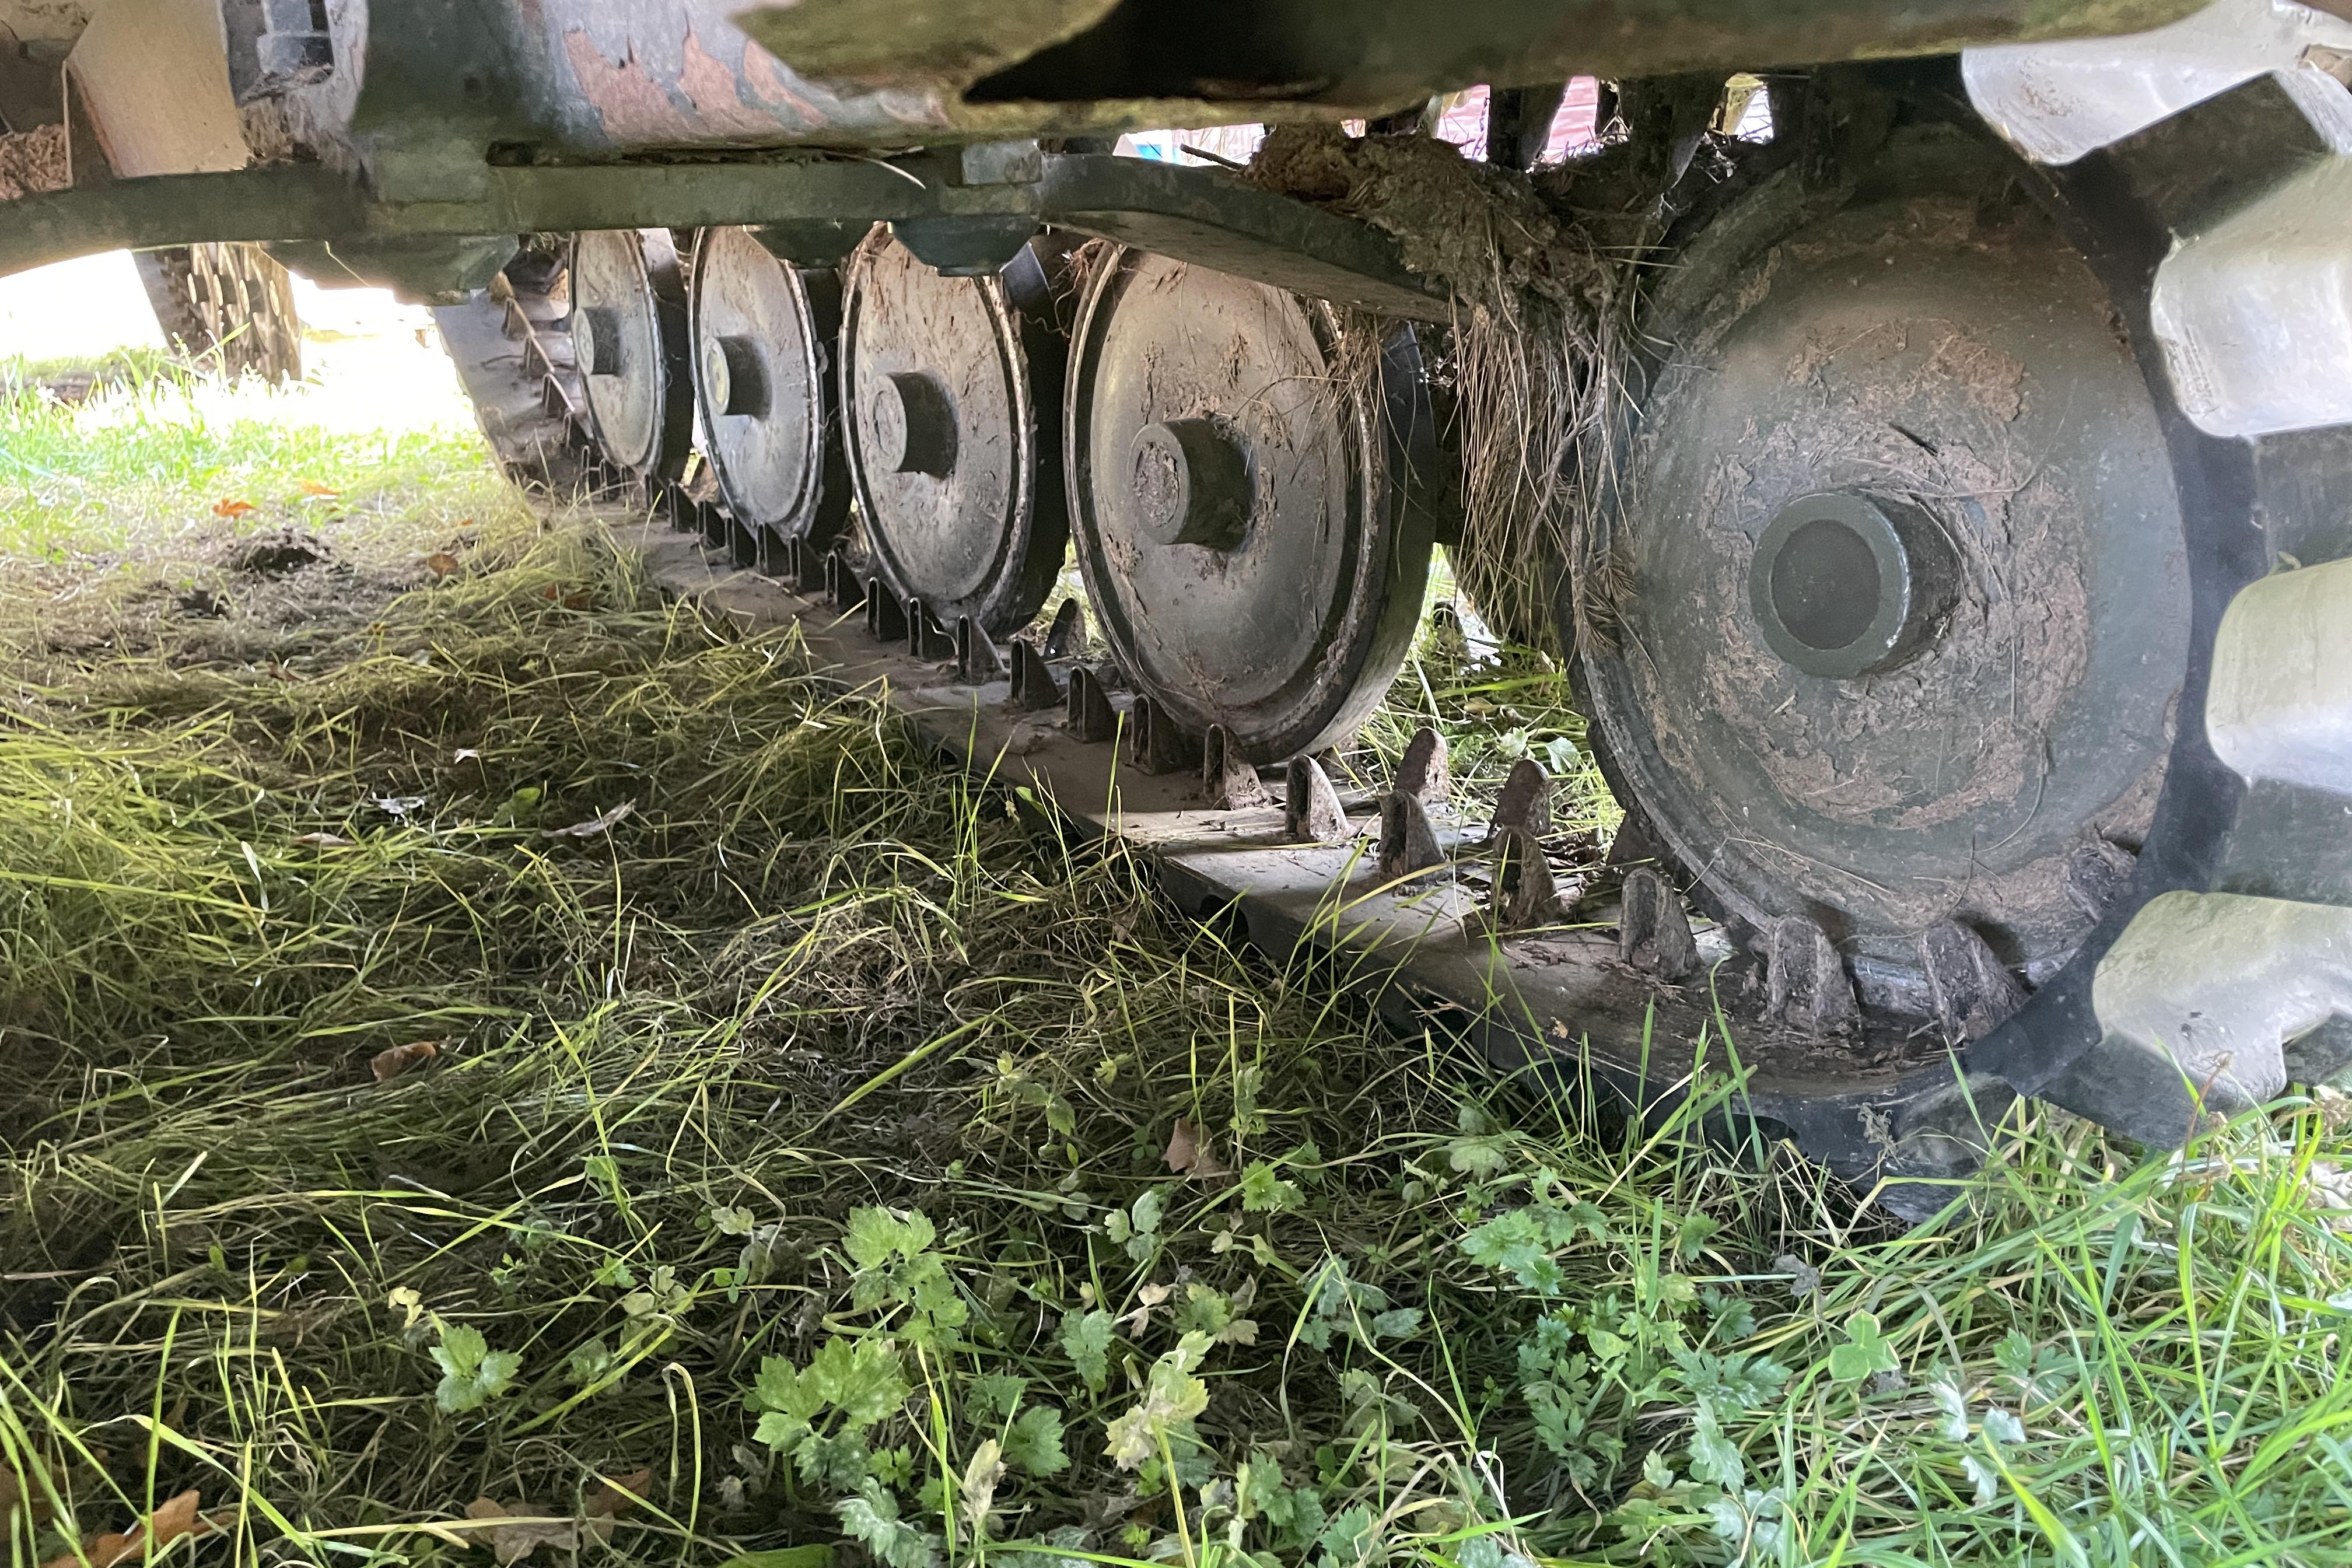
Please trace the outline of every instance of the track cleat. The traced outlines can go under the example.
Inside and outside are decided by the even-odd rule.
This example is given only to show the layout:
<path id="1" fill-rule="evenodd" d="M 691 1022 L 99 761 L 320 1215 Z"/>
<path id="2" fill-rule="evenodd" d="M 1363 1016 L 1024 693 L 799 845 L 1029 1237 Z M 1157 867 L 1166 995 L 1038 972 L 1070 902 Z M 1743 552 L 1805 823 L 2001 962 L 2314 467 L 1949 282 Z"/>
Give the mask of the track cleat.
<path id="1" fill-rule="evenodd" d="M 1273 798 L 1255 770 L 1241 754 L 1222 725 L 1212 725 L 1203 742 L 1203 782 L 1212 810 L 1235 810 L 1269 805 Z"/>
<path id="2" fill-rule="evenodd" d="M 1920 962 L 1928 982 L 1936 1016 L 1948 1039 L 1956 1043 L 1981 1038 L 2008 1018 L 2025 1000 L 2025 992 L 1976 931 L 1957 922 L 1946 921 L 1923 931 L 1917 940 Z"/>
<path id="3" fill-rule="evenodd" d="M 1349 837 L 1351 830 L 1338 793 L 1322 766 L 1311 756 L 1291 758 L 1285 772 L 1285 825 L 1286 837 L 1293 842 L 1317 844 L 1335 842 Z"/>
<path id="4" fill-rule="evenodd" d="M 1029 711 L 1043 711 L 1065 705 L 1065 695 L 1045 658 L 1032 642 L 1017 639 L 1010 645 L 1011 670 L 1011 699 L 1014 707 Z"/>
<path id="5" fill-rule="evenodd" d="M 1436 731 L 1424 725 L 1413 734 L 1400 762 L 1394 784 L 1396 792 L 1412 796 L 1426 806 L 1444 806 L 1450 799 L 1450 765 L 1446 742 Z"/>
<path id="6" fill-rule="evenodd" d="M 1766 1018 L 1818 1035 L 1852 1033 L 1861 1022 L 1855 990 L 1834 945 L 1819 926 L 1800 915 L 1781 918 L 1771 930 L 1768 952 Z"/>
<path id="7" fill-rule="evenodd" d="M 1687 915 L 1676 892 L 1654 868 L 1637 867 L 1626 873 L 1621 892 L 1622 907 L 1619 927 L 1619 956 L 1626 964 L 1668 984 L 1678 984 L 1697 973 L 1700 960 Z"/>
<path id="8" fill-rule="evenodd" d="M 1381 804 L 1378 868 L 1385 879 L 1394 881 L 1442 869 L 1450 877 L 1451 866 L 1438 843 L 1425 806 L 1418 796 L 1397 790 L 1385 796 Z"/>

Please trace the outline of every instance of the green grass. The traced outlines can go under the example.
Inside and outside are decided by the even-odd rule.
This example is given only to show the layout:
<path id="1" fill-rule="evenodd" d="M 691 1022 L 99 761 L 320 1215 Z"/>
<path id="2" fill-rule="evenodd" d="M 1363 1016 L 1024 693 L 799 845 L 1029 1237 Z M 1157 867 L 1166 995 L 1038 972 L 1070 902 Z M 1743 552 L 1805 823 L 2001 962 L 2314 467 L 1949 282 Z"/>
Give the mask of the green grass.
<path id="1" fill-rule="evenodd" d="M 235 513 L 247 528 L 296 516 L 315 520 L 331 512 L 363 527 L 394 497 L 403 510 L 433 509 L 455 518 L 495 504 L 495 479 L 484 467 L 480 439 L 459 406 L 426 410 L 425 419 L 388 432 L 331 416 L 322 390 L 313 384 L 283 391 L 193 374 L 156 352 L 137 352 L 99 363 L 100 389 L 79 405 L 62 405 L 42 384 L 72 364 L 0 361 L 0 550 L 17 556 L 119 552 L 168 539 L 176 529 L 210 524 L 217 508 Z M 308 493 L 304 484 L 338 492 L 332 499 Z"/>
<path id="2" fill-rule="evenodd" d="M 2021 1111 L 1991 1171 L 1937 1224 L 1903 1233 L 1779 1148 L 1708 1146 L 1694 1121 L 1737 1093 L 1720 1036 L 1686 1043 L 1698 1089 L 1685 1114 L 1647 1130 L 1492 1076 L 1443 1036 L 1398 1040 L 1307 966 L 1273 967 L 1166 913 L 1134 865 L 1027 836 L 1001 793 L 925 763 L 873 701 L 809 682 L 788 636 L 744 637 L 661 597 L 629 563 L 486 501 L 479 458 L 350 448 L 331 479 L 381 503 L 344 546 L 362 567 L 289 660 L 168 615 L 61 647 L 50 597 L 0 600 L 19 666 L 0 749 L 0 1482 L 32 1497 L 7 1517 L 11 1563 L 53 1561 L 195 1489 L 209 1531 L 156 1549 L 184 1563 L 488 1563 L 534 1539 L 467 1512 L 545 1519 L 535 1559 L 719 1565 L 740 1552 L 832 1546 L 842 1563 L 1183 1562 L 1194 1568 L 1518 1568 L 1519 1563 L 2207 1564 L 2352 1562 L 2352 1399 L 2338 1371 L 2352 1289 L 2334 1109 L 2294 1100 L 2146 1161 L 2061 1115 Z M 1487 780 L 1507 749 L 1579 734 L 1534 663 L 1450 670 L 1429 647 L 1371 745 L 1400 744 L 1415 691 L 1456 731 L 1466 775 Z M 132 487 L 161 521 L 86 572 L 173 581 L 205 566 L 208 479 L 175 470 Z M 327 448 L 293 431 L 237 437 L 242 489 L 283 496 Z M 446 536 L 453 486 L 480 526 L 464 572 L 440 582 L 391 570 Z M 79 560 L 81 525 L 25 511 L 19 549 Z M 377 1053 L 425 1041 L 433 1056 L 379 1083 Z M 1171 1172 L 1180 1121 L 1215 1168 Z"/>

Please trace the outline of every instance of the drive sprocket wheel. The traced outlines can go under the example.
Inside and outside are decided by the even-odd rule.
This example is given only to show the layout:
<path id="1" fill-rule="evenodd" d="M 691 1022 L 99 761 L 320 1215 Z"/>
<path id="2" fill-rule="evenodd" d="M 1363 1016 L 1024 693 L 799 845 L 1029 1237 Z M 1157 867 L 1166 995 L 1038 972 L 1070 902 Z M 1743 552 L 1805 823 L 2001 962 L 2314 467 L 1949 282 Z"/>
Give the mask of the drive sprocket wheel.
<path id="1" fill-rule="evenodd" d="M 757 229 L 729 227 L 706 230 L 696 240 L 690 291 L 695 382 L 705 450 L 727 508 L 740 522 L 776 540 L 826 548 L 845 527 L 850 509 L 850 489 L 836 410 L 837 383 L 833 373 L 840 318 L 840 281 L 831 268 L 800 268 L 769 249 Z"/>
<path id="2" fill-rule="evenodd" d="M 2352 562 L 2274 576 L 2266 536 L 2334 538 L 2304 516 L 2336 495 L 2326 439 L 2276 440 L 2266 489 L 2245 445 L 2204 437 L 2179 414 L 2148 314 L 2149 284 L 2167 249 L 2168 149 L 2154 142 L 2053 171 L 2027 165 L 1992 139 L 1931 66 L 1891 74 L 1892 133 L 1833 172 L 1791 161 L 1677 239 L 1640 327 L 1651 352 L 1601 547 L 1607 580 L 1588 582 L 1577 669 L 1597 757 L 1681 881 L 1769 964 L 1833 950 L 1866 1008 L 1940 1022 L 1966 1078 L 2049 1098 L 2149 1142 L 2176 1143 L 2197 1126 L 2197 1108 L 2242 1109 L 2352 1054 L 2352 759 L 2317 738 L 2351 732 Z M 1941 1138 L 1986 1108 L 1981 1096 L 1892 1126 L 1892 1143 Z"/>
<path id="3" fill-rule="evenodd" d="M 163 334 L 194 359 L 216 356 L 222 372 L 232 378 L 249 374 L 274 384 L 299 380 L 302 374 L 302 331 L 289 273 L 258 244 L 208 243 L 134 253 L 136 265 Z"/>
<path id="4" fill-rule="evenodd" d="M 574 237 L 568 264 L 571 341 L 598 443 L 609 462 L 652 480 L 675 480 L 683 475 L 693 445 L 694 394 L 689 353 L 685 282 L 675 239 L 666 228 L 586 231 Z"/>
<path id="5" fill-rule="evenodd" d="M 1329 306 L 1274 288 L 1137 250 L 1111 248 L 1093 262 L 1073 339 L 1066 446 L 1077 558 L 1096 619 L 1121 667 L 1160 710 L 1197 736 L 1217 724 L 1250 763 L 1273 763 L 1329 745 L 1360 725 L 1384 696 L 1417 627 L 1432 545 L 1430 518 L 1407 497 L 1405 433 L 1429 429 L 1418 348 L 1412 332 L 1348 324 Z"/>
<path id="6" fill-rule="evenodd" d="M 1055 311 L 1066 285 L 1068 241 L 1040 235 L 993 276 L 947 276 L 923 262 L 886 229 L 877 228 L 849 257 L 843 272 L 841 394 L 850 470 L 866 543 L 888 582 L 947 626 L 967 616 L 994 637 L 1020 628 L 1037 616 L 1061 569 L 1068 542 L 1059 447 L 1066 342 Z"/>
<path id="7" fill-rule="evenodd" d="M 1726 912 L 1756 932 L 1797 915 L 1821 925 L 1846 955 L 1866 1000 L 1923 1015 L 1931 1010 L 1916 936 L 1945 920 L 1969 925 L 2028 980 L 2044 980 L 2078 946 L 2097 915 L 2069 868 L 2080 856 L 2138 849 L 2151 824 L 2189 657 L 2189 577 L 2162 416 L 2099 279 L 2047 214 L 2015 191 L 2008 157 L 1934 127 L 1874 165 L 1877 188 L 1825 212 L 1791 169 L 1769 180 L 1713 223 L 1656 289 L 1643 334 L 1673 348 L 1655 368 L 1622 478 L 1626 505 L 1615 536 L 1617 653 L 1585 658 L 1586 689 L 1615 766 L 1664 838 Z"/>

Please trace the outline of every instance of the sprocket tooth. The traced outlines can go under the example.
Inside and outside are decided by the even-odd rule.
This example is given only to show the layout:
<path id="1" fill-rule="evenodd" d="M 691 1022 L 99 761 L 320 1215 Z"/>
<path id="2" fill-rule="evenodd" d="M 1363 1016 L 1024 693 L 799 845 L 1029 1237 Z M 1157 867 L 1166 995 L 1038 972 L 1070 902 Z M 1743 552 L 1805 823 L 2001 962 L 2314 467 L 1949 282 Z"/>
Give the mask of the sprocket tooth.
<path id="1" fill-rule="evenodd" d="M 2352 793 L 2352 559 L 2274 574 L 2242 588 L 2225 612 L 2216 639 L 2206 712 L 2207 737 L 2221 761 L 2250 782 L 2269 780 L 2340 795 Z"/>
<path id="2" fill-rule="evenodd" d="M 1948 1038 L 1956 1042 L 1980 1039 L 2013 1014 L 2025 1001 L 2024 991 L 1978 931 L 1956 921 L 1945 921 L 1920 933 L 1916 945 L 1938 1022 Z"/>
<path id="3" fill-rule="evenodd" d="M 1767 1018 L 1817 1034 L 1849 1034 L 1858 1026 L 1861 1016 L 1854 986 L 1832 942 L 1818 925 L 1802 916 L 1785 916 L 1772 925 L 1767 959 Z"/>
<path id="4" fill-rule="evenodd" d="M 1661 874 L 1650 867 L 1637 867 L 1626 872 L 1621 892 L 1619 950 L 1622 962 L 1669 984 L 1684 981 L 1697 972 L 1700 963 L 1696 940 L 1679 896 Z"/>
<path id="5" fill-rule="evenodd" d="M 2136 1061 L 2148 1080 L 2152 1115 L 2137 1117 L 2126 1130 L 2155 1142 L 2177 1142 L 2191 1130 L 2160 1108 L 2178 1104 L 2178 1079 L 2195 1090 L 2208 1110 L 2233 1114 L 2277 1096 L 2289 1081 L 2289 1047 L 2300 1037 L 2352 1016 L 2352 909 L 2239 894 L 2175 891 L 2161 894 L 2141 909 L 2098 964 L 2092 985 L 2093 1009 L 2104 1036 L 2096 1055 L 2111 1080 Z"/>

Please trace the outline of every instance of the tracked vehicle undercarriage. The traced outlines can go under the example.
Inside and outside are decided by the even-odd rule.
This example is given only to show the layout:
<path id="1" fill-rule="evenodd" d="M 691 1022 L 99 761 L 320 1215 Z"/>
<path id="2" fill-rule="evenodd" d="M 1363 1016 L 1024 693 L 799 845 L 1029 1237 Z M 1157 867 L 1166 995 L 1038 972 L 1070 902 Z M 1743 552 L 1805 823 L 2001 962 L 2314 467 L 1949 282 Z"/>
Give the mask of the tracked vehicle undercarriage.
<path id="1" fill-rule="evenodd" d="M 1237 910 L 1261 943 L 1335 947 L 1393 1013 L 1475 1033 L 1503 1063 L 1544 1062 L 1641 1103 L 1675 1091 L 1689 1058 L 1657 1043 L 1728 1033 L 1753 1119 L 1916 1213 L 1973 1163 L 2014 1095 L 2040 1095 L 2159 1146 L 2352 1059 L 2352 23 L 2284 0 L 2055 7 L 1987 0 L 1890 14 L 1842 0 L 1765 8 L 1673 4 L 1605 27 L 1570 7 L 1076 5 L 896 9 L 859 4 L 445 8 L 113 0 L 16 9 L 0 119 L 73 151 L 68 169 L 0 207 L 0 266 L 16 268 L 107 247 L 258 240 L 293 268 L 430 298 L 497 452 L 521 482 L 674 522 L 734 575 L 714 593 L 770 617 L 796 616 L 844 672 L 879 674 L 944 745 L 1033 775 L 1075 816 L 1151 847 L 1188 905 Z M 1568 662 L 1625 824 L 1599 868 L 1556 831 L 1542 768 L 1522 763 L 1489 820 L 1459 808 L 1433 733 L 1380 790 L 1339 789 L 1326 763 L 1379 704 L 1412 641 L 1439 548 L 1496 622 Z M 1277 129 L 1248 172 L 1119 155 L 1119 132 L 1252 121 Z M 1486 89 L 1478 166 L 1427 145 L 1430 94 Z M 1544 156 L 1569 77 L 1602 78 L 1589 142 Z M 1086 605 L 1054 602 L 1073 555 Z"/>

